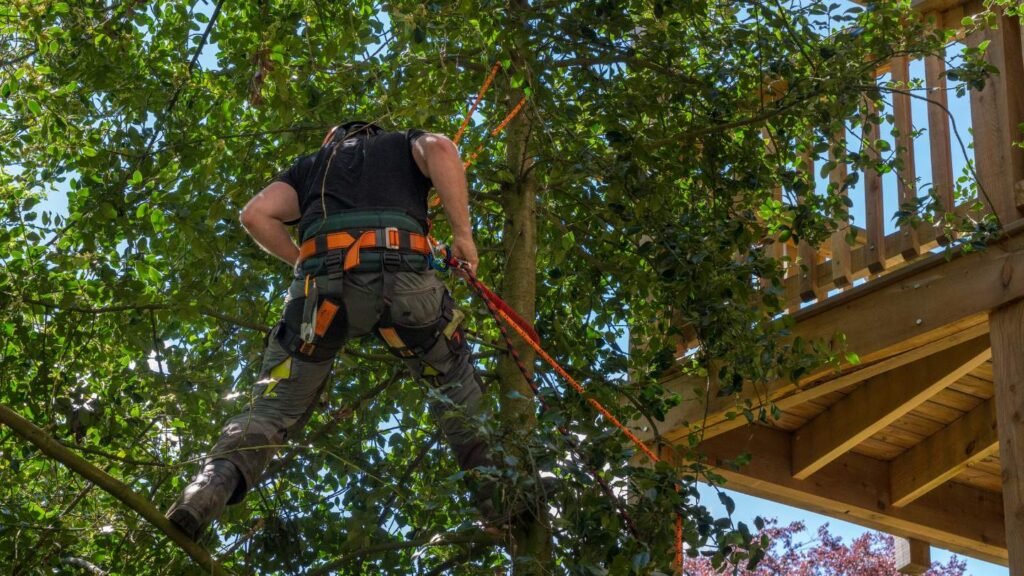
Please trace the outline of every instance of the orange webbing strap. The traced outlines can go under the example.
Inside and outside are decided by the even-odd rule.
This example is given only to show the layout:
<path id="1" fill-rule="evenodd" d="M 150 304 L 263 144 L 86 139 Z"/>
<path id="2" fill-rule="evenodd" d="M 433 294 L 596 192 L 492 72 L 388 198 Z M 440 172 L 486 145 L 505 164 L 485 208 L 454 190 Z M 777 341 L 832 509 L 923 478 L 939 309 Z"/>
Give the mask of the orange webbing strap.
<path id="1" fill-rule="evenodd" d="M 406 344 L 401 338 L 393 327 L 381 327 L 377 330 L 381 336 L 389 347 L 403 357 L 408 357 L 415 356 L 414 352 L 408 348 Z"/>
<path id="2" fill-rule="evenodd" d="M 453 138 L 453 142 L 457 145 L 459 142 L 473 115 L 489 88 L 501 66 L 500 62 L 496 62 L 492 67 L 489 74 L 486 78 L 470 109 L 457 132 Z"/>
<path id="3" fill-rule="evenodd" d="M 315 335 L 318 337 L 323 337 L 334 319 L 339 309 L 339 305 L 325 298 L 320 304 L 315 321 Z"/>
<path id="4" fill-rule="evenodd" d="M 386 248 L 413 252 L 426 255 L 432 251 L 427 236 L 394 228 L 383 228 L 385 236 L 382 243 L 377 242 L 377 229 L 366 230 L 357 239 L 347 232 L 338 232 L 327 234 L 324 243 L 324 251 L 341 250 L 347 250 L 343 269 L 347 271 L 358 265 L 360 261 L 359 251 L 364 248 Z M 311 238 L 302 243 L 299 254 L 299 263 L 318 253 L 317 238 Z M 408 247 L 401 247 L 401 241 L 403 236 L 408 236 Z"/>
<path id="5" fill-rule="evenodd" d="M 519 113 L 525 104 L 527 97 L 523 96 L 511 111 L 506 116 L 500 124 L 490 132 L 490 136 L 494 137 L 501 133 L 507 126 Z M 483 141 L 464 163 L 464 168 L 468 168 L 476 159 L 484 146 Z"/>
<path id="6" fill-rule="evenodd" d="M 355 241 L 355 238 L 350 234 L 346 232 L 335 232 L 327 235 L 326 242 L 326 250 L 348 249 Z M 300 263 L 317 253 L 316 238 L 312 238 L 302 243 L 299 252 L 299 258 L 298 262 Z"/>
<path id="7" fill-rule="evenodd" d="M 530 336 L 519 324 L 512 320 L 506 312 L 496 308 L 498 314 L 506 324 L 519 334 L 528 345 L 567 382 L 596 410 L 624 434 L 628 438 L 654 463 L 662 461 L 650 448 L 631 431 L 627 428 L 598 401 L 587 394 L 584 387 L 577 381 L 535 341 Z M 675 520 L 675 555 L 676 567 L 681 569 L 683 557 L 683 519 L 681 513 L 677 513 Z"/>
<path id="8" fill-rule="evenodd" d="M 367 230 L 361 234 L 352 247 L 348 249 L 345 255 L 343 267 L 345 271 L 350 270 L 359 265 L 360 261 L 360 253 L 362 248 L 367 247 L 373 247 L 376 243 L 376 233 L 372 230 Z"/>

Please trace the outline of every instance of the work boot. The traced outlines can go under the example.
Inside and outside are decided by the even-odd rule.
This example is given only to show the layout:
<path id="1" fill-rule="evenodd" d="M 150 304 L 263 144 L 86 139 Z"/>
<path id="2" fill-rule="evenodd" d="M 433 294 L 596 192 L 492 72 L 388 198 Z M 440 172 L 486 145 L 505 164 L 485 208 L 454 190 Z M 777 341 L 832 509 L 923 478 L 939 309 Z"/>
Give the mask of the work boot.
<path id="1" fill-rule="evenodd" d="M 227 460 L 217 459 L 206 463 L 193 482 L 186 487 L 181 496 L 166 514 L 167 518 L 194 541 L 206 525 L 220 516 L 224 510 L 227 502 L 238 486 L 241 476 L 236 466 Z"/>

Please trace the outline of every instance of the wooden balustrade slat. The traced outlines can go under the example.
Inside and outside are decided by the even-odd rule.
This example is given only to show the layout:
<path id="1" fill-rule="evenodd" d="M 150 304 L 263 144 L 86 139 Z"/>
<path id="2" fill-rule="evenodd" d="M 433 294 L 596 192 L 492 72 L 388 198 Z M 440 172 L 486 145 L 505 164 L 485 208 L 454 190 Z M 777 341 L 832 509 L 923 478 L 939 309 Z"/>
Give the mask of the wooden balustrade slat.
<path id="1" fill-rule="evenodd" d="M 817 248 L 804 239 L 801 239 L 798 246 L 798 255 L 799 269 L 798 296 L 801 301 L 806 302 L 818 298 L 823 298 L 826 294 L 821 291 L 818 281 L 818 253 Z M 802 155 L 803 168 L 807 173 L 810 184 L 809 194 L 814 194 L 815 171 L 813 158 L 808 152 Z"/>
<path id="2" fill-rule="evenodd" d="M 896 149 L 898 162 L 897 172 L 898 190 L 898 202 L 901 207 L 915 202 L 917 195 L 916 171 L 914 150 L 913 127 L 911 104 L 911 96 L 906 91 L 910 89 L 909 60 L 904 56 L 899 56 L 892 59 L 891 78 L 897 89 L 893 94 L 893 106 Z M 906 225 L 901 227 L 900 242 L 900 253 L 908 260 L 920 255 L 920 245 L 916 231 L 913 227 Z"/>
<path id="3" fill-rule="evenodd" d="M 865 169 L 864 179 L 865 185 L 865 204 L 867 244 L 867 267 L 871 273 L 880 273 L 886 268 L 885 247 L 885 232 L 883 186 L 881 174 L 871 165 Z M 877 122 L 877 111 L 874 102 L 870 97 L 865 97 L 865 115 L 863 123 L 863 138 L 862 147 L 872 164 L 880 162 L 881 154 L 876 144 L 880 138 L 880 131 Z"/>
<path id="4" fill-rule="evenodd" d="M 939 55 L 926 57 L 925 62 L 927 97 L 930 101 L 927 106 L 928 129 L 930 152 L 932 186 L 940 204 L 939 216 L 943 217 L 954 208 L 954 182 L 952 170 L 951 139 L 948 111 L 947 85 L 945 75 L 945 52 Z M 940 244 L 945 244 L 954 239 L 951 234 L 938 236 Z"/>
<path id="5" fill-rule="evenodd" d="M 852 275 L 850 254 L 851 250 L 846 238 L 850 230 L 850 220 L 848 215 L 837 226 L 836 230 L 832 235 L 830 243 L 831 247 L 831 261 L 832 281 L 838 287 L 848 286 L 852 281 Z M 847 167 L 842 158 L 837 156 L 834 151 L 830 150 L 829 159 L 837 164 L 829 173 L 830 193 L 846 197 L 848 195 L 844 184 L 847 176 Z M 846 146 L 844 134 L 840 133 L 834 136 L 834 145 L 841 150 Z"/>

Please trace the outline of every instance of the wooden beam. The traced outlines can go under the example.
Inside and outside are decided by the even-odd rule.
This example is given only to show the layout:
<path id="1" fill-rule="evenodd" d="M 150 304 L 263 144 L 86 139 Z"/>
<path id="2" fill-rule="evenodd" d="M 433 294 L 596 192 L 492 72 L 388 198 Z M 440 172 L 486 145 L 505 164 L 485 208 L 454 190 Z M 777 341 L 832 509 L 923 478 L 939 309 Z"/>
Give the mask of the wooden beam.
<path id="1" fill-rule="evenodd" d="M 993 354 L 995 397 L 1000 445 L 999 449 L 1002 468 L 1002 483 L 1007 533 L 1016 536 L 1010 539 L 1009 548 L 1010 576 L 1024 576 L 1024 421 L 1024 356 L 1024 301 L 1018 301 L 991 313 L 990 317 Z"/>
<path id="2" fill-rule="evenodd" d="M 931 568 L 930 545 L 926 542 L 917 539 L 896 537 L 894 543 L 895 569 L 902 574 L 915 575 L 923 574 Z"/>
<path id="3" fill-rule="evenodd" d="M 929 357 L 880 375 L 866 382 L 846 397 L 806 424 L 794 434 L 793 459 L 793 476 L 798 479 L 805 479 L 826 465 L 912 410 L 991 357 L 988 338 L 983 336 L 959 345 L 935 357 Z"/>
<path id="4" fill-rule="evenodd" d="M 827 294 L 819 288 L 818 279 L 818 248 L 812 245 L 805 239 L 801 239 L 798 246 L 798 253 L 799 295 L 799 299 L 804 302 L 819 298 Z M 801 154 L 802 168 L 807 173 L 808 181 L 812 183 L 812 188 L 815 180 L 814 160 L 810 153 Z M 804 204 L 807 197 L 802 197 L 798 200 Z"/>
<path id="5" fill-rule="evenodd" d="M 923 12 L 934 11 L 932 10 L 942 11 L 968 3 L 966 0 L 912 0 L 911 3 L 912 8 L 916 11 Z"/>
<path id="6" fill-rule="evenodd" d="M 704 442 L 700 447 L 716 473 L 724 477 L 726 488 L 802 508 L 899 536 L 916 538 L 961 554 L 1005 565 L 1007 561 L 1007 539 L 1003 527 L 1002 496 L 951 481 L 903 508 L 892 507 L 888 485 L 889 463 L 854 453 L 844 455 L 807 480 L 796 480 L 790 475 L 791 433 L 762 426 L 750 426 L 734 430 Z M 749 464 L 735 470 L 728 463 L 741 454 L 750 454 Z"/>
<path id="7" fill-rule="evenodd" d="M 941 352 L 974 338 L 988 334 L 988 318 L 979 318 L 978 322 L 910 350 L 870 364 L 863 363 L 838 374 L 830 374 L 821 380 L 801 383 L 798 389 L 776 388 L 775 393 L 765 400 L 774 402 L 782 411 L 846 388 L 881 374 Z M 667 412 L 660 430 L 666 439 L 673 440 L 684 436 L 689 430 L 689 425 L 704 425 L 703 419 L 693 420 L 695 409 L 703 407 L 707 389 L 707 379 L 686 376 L 678 374 L 664 380 L 663 385 L 683 395 L 683 402 Z M 707 430 L 713 435 L 746 425 L 746 420 L 741 417 L 723 421 L 709 420 Z M 631 426 L 642 440 L 649 441 L 656 436 L 646 420 L 634 421 Z"/>
<path id="8" fill-rule="evenodd" d="M 929 491 L 953 478 L 969 465 L 993 454 L 998 450 L 995 401 L 990 399 L 892 461 L 891 466 L 891 487 L 894 507 L 905 506 Z"/>

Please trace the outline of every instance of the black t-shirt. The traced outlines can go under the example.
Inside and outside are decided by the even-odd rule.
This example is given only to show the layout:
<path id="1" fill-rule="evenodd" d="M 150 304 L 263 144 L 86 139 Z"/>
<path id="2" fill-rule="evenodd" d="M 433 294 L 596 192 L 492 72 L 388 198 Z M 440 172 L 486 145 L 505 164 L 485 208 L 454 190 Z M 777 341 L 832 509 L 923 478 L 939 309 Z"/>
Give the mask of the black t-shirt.
<path id="1" fill-rule="evenodd" d="M 413 129 L 403 132 L 394 132 L 378 130 L 361 131 L 347 138 L 339 137 L 324 146 L 316 153 L 298 158 L 291 167 L 279 174 L 274 180 L 289 184 L 297 191 L 301 215 L 298 222 L 301 235 L 309 225 L 323 220 L 325 207 L 328 215 L 347 210 L 383 209 L 403 211 L 425 225 L 427 218 L 427 199 L 432 183 L 420 170 L 412 156 L 412 143 L 425 132 Z"/>

